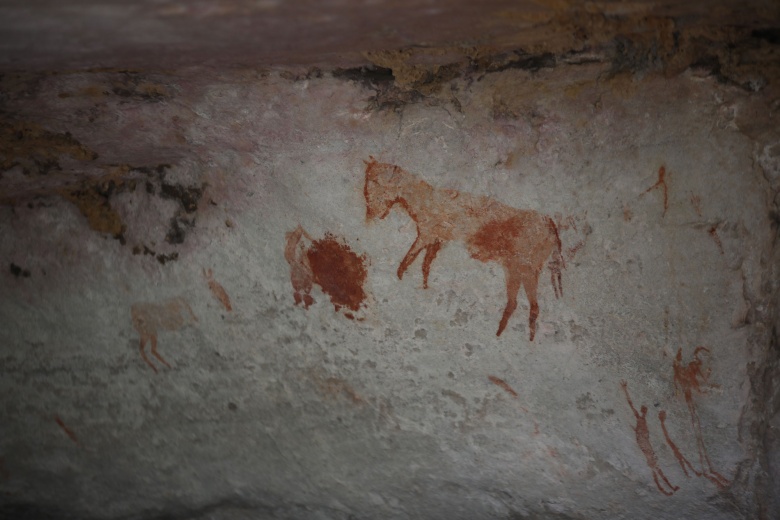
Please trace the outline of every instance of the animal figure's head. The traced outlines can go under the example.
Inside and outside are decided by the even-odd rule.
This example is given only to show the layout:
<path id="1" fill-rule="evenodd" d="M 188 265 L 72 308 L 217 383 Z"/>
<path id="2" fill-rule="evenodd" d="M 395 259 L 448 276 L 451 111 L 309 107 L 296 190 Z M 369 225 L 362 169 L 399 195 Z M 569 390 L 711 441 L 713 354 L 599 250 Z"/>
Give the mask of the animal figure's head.
<path id="1" fill-rule="evenodd" d="M 392 207 L 397 201 L 399 191 L 398 187 L 403 171 L 400 167 L 390 164 L 378 162 L 373 156 L 369 156 L 369 160 L 363 162 L 366 164 L 364 194 L 366 205 L 366 220 L 381 219 L 386 217 Z"/>

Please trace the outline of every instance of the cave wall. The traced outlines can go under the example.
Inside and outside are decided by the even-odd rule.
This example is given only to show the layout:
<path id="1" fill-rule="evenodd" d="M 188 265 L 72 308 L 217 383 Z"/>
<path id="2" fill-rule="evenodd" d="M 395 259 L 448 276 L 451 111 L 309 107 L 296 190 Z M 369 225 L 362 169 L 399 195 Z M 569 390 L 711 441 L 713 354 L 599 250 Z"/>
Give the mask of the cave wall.
<path id="1" fill-rule="evenodd" d="M 661 32 L 652 37 L 610 38 L 602 45 L 535 52 L 464 46 L 367 51 L 361 65 L 6 71 L 0 79 L 0 360 L 0 516 L 53 518 L 774 518 L 780 511 L 774 491 L 778 480 L 777 195 L 780 182 L 776 33 L 748 30 L 705 41 L 700 34 Z M 518 291 L 517 309 L 507 313 L 507 293 Z"/>

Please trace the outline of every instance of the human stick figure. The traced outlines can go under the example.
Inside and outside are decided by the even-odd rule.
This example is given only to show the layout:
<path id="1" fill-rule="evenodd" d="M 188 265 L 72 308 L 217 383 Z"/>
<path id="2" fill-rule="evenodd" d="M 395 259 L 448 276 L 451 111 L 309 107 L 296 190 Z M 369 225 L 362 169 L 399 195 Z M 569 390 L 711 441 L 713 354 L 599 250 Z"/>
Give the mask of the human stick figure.
<path id="1" fill-rule="evenodd" d="M 649 430 L 646 417 L 648 410 L 645 405 L 641 405 L 639 413 L 635 408 L 627 389 L 627 382 L 621 379 L 620 384 L 624 392 L 629 405 L 634 413 L 637 423 L 633 429 L 635 430 L 637 443 L 644 455 L 648 465 L 652 472 L 654 481 L 657 487 L 664 495 L 671 496 L 680 488 L 671 484 L 659 466 L 657 458 L 650 441 Z M 667 491 L 661 484 L 661 481 L 666 484 L 671 491 Z"/>

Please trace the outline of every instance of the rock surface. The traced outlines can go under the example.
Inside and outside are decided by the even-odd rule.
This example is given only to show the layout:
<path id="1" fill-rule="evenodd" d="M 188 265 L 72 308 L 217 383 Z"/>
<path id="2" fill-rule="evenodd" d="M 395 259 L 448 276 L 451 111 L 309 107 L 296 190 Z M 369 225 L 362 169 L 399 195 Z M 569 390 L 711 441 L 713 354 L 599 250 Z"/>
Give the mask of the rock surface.
<path id="1" fill-rule="evenodd" d="M 217 67 L 179 61 L 174 69 L 121 70 L 54 70 L 46 60 L 13 71 L 8 60 L 0 82 L 0 382 L 0 517 L 115 519 L 374 518 L 776 518 L 778 481 L 778 192 L 780 188 L 779 61 L 776 29 L 732 25 L 717 34 L 679 13 L 661 16 L 658 5 L 642 27 L 635 13 L 601 13 L 579 24 L 591 31 L 588 45 L 552 38 L 542 47 L 496 38 L 493 46 L 438 45 L 373 48 L 342 61 L 317 66 Z"/>

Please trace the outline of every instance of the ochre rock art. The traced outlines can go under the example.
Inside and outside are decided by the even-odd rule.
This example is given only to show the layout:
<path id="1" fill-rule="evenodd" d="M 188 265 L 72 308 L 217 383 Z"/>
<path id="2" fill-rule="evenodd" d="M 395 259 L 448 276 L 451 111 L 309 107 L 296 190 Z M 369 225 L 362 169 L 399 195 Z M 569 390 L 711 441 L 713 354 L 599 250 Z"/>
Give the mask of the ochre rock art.
<path id="1" fill-rule="evenodd" d="M 284 255 L 286 260 L 290 266 L 291 273 L 290 274 L 294 297 L 295 305 L 303 304 L 306 309 L 315 302 L 310 293 L 313 286 L 313 273 L 306 253 L 307 249 L 306 244 L 301 240 L 305 237 L 311 242 L 311 238 L 300 225 L 296 229 L 285 234 L 286 241 Z"/>
<path id="2" fill-rule="evenodd" d="M 658 416 L 666 442 L 672 451 L 686 477 L 690 478 L 688 471 L 689 468 L 696 476 L 702 476 L 701 472 L 695 469 L 688 459 L 684 456 L 677 445 L 672 440 L 666 427 L 666 410 L 660 410 Z"/>
<path id="3" fill-rule="evenodd" d="M 295 304 L 303 304 L 306 309 L 315 302 L 310 293 L 314 283 L 320 286 L 323 292 L 328 295 L 336 310 L 347 309 L 344 314 L 349 319 L 355 319 L 354 312 L 359 311 L 365 304 L 367 296 L 364 287 L 367 276 L 366 265 L 368 261 L 366 254 L 358 255 L 348 246 L 344 240 L 328 232 L 322 239 L 315 240 L 299 225 L 295 230 L 286 234 L 285 258 L 290 266 Z M 308 245 L 303 241 L 304 237 L 308 241 Z"/>
<path id="4" fill-rule="evenodd" d="M 223 286 L 216 281 L 213 277 L 213 273 L 212 269 L 205 270 L 204 268 L 203 273 L 207 281 L 210 290 L 212 294 L 223 306 L 228 312 L 232 311 L 232 305 L 229 296 Z"/>
<path id="5" fill-rule="evenodd" d="M 73 431 L 69 428 L 59 416 L 55 416 L 54 419 L 57 424 L 69 438 L 73 442 L 78 445 L 80 444 L 77 437 Z"/>
<path id="6" fill-rule="evenodd" d="M 518 398 L 517 392 L 505 381 L 495 376 L 490 375 L 488 378 L 492 383 L 501 388 L 516 399 Z"/>
<path id="7" fill-rule="evenodd" d="M 652 473 L 654 481 L 660 492 L 668 496 L 672 495 L 680 488 L 671 484 L 659 466 L 657 457 L 650 441 L 650 436 L 647 421 L 647 414 L 648 410 L 645 405 L 641 405 L 640 412 L 636 410 L 627 389 L 627 381 L 621 380 L 620 385 L 624 392 L 629 405 L 632 410 L 637 422 L 634 428 L 636 435 L 636 440 L 639 447 L 646 459 L 648 466 Z M 662 486 L 662 481 L 666 486 Z"/>
<path id="8" fill-rule="evenodd" d="M 664 210 L 662 216 L 665 216 L 668 208 L 668 186 L 666 182 L 666 173 L 665 166 L 661 166 L 658 171 L 658 179 L 656 183 L 643 192 L 640 196 L 645 194 L 653 190 L 657 189 L 661 189 L 663 193 L 663 206 Z"/>
<path id="9" fill-rule="evenodd" d="M 180 297 L 176 297 L 159 303 L 150 303 L 144 302 L 133 304 L 131 308 L 131 314 L 133 325 L 140 337 L 140 351 L 142 359 L 157 373 L 157 369 L 144 352 L 147 341 L 151 341 L 151 353 L 166 367 L 171 368 L 170 364 L 157 352 L 157 333 L 162 330 L 174 331 L 179 330 L 186 326 L 198 321 L 187 301 Z"/>
<path id="10" fill-rule="evenodd" d="M 488 197 L 435 188 L 415 175 L 395 165 L 379 162 L 372 157 L 366 163 L 364 192 L 367 219 L 384 219 L 396 205 L 404 210 L 416 224 L 417 238 L 400 263 L 397 273 L 399 280 L 421 252 L 425 251 L 422 267 L 423 287 L 427 288 L 431 265 L 442 246 L 453 239 L 463 241 L 472 257 L 483 262 L 497 262 L 503 267 L 506 279 L 507 301 L 496 335 L 500 336 L 517 306 L 517 297 L 520 287 L 524 287 L 530 306 L 529 326 L 531 342 L 534 338 L 539 308 L 537 298 L 538 279 L 546 261 L 552 255 L 548 265 L 556 298 L 562 295 L 561 272 L 565 265 L 561 252 L 561 243 L 556 225 L 550 217 L 531 210 L 521 210 L 508 206 Z"/>
<path id="11" fill-rule="evenodd" d="M 689 411 L 693 433 L 696 439 L 701 469 L 701 474 L 722 489 L 729 485 L 729 480 L 715 470 L 710 460 L 703 440 L 701 426 L 694 400 L 694 394 L 702 394 L 708 389 L 715 386 L 707 384 L 711 370 L 703 371 L 703 360 L 699 357 L 701 353 L 710 353 L 709 349 L 703 346 L 697 346 L 694 351 L 692 360 L 686 364 L 683 364 L 682 353 L 682 348 L 679 348 L 673 363 L 675 389 L 681 393 Z"/>

